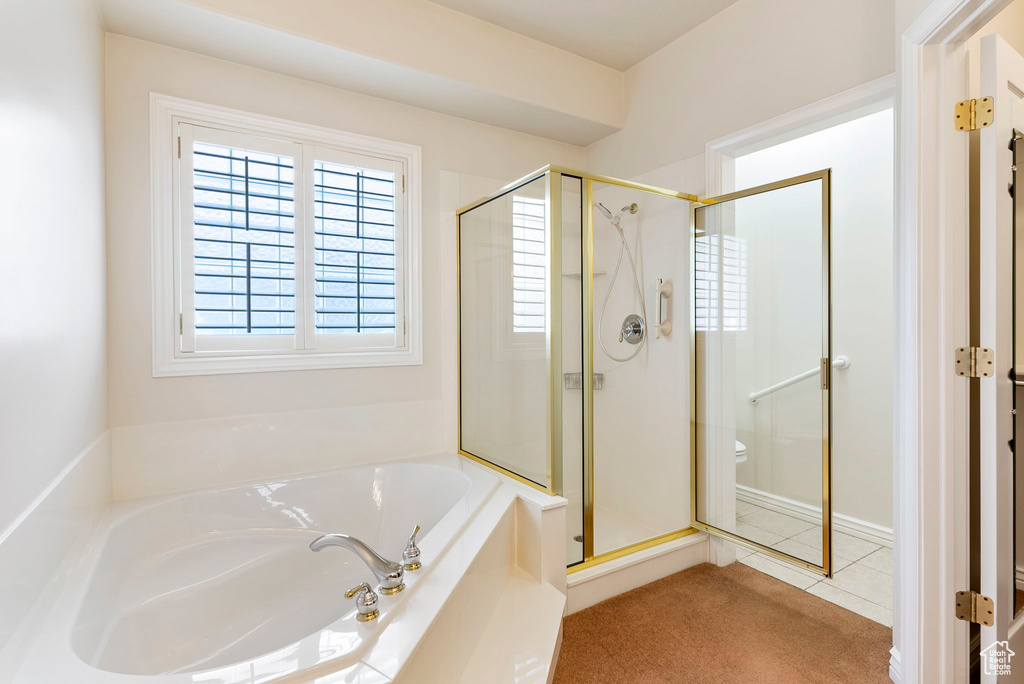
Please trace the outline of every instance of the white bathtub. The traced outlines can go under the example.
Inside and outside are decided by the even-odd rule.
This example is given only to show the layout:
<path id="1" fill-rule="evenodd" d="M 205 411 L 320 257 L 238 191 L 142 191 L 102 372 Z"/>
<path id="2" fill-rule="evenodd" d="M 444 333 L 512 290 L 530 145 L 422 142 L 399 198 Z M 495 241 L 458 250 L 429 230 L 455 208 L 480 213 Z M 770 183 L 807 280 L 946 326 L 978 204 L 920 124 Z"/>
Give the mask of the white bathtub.
<path id="1" fill-rule="evenodd" d="M 455 456 L 440 456 L 373 466 L 364 466 L 174 496 L 119 503 L 112 506 L 88 550 L 72 571 L 19 674 L 18 682 L 94 684 L 253 684 L 257 682 L 300 682 L 356 666 L 385 630 L 402 630 L 406 605 L 468 521 L 498 485 L 497 477 Z M 353 602 L 343 592 L 365 581 L 375 585 L 373 575 L 352 552 L 336 547 L 313 554 L 307 545 L 320 534 L 341 532 L 360 538 L 388 559 L 399 560 L 410 531 L 419 524 L 423 569 L 406 574 L 406 590 L 394 596 L 380 596 L 380 618 L 370 623 L 357 622 Z"/>

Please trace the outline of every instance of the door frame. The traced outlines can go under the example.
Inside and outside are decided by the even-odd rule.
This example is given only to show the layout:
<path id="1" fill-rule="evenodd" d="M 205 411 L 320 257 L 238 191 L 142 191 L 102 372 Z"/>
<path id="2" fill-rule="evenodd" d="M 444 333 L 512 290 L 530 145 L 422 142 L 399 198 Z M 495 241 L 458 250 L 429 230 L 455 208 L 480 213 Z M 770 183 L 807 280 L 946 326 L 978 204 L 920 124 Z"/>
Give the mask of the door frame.
<path id="1" fill-rule="evenodd" d="M 966 53 L 967 39 L 1007 5 L 1011 0 L 933 0 L 902 35 L 898 45 L 900 93 L 897 108 L 895 271 L 896 332 L 894 454 L 895 538 L 894 573 L 897 579 L 890 678 L 902 684 L 966 682 L 971 666 L 967 623 L 954 618 L 954 592 L 969 588 L 969 384 L 953 372 L 953 350 L 969 343 L 968 187 L 969 136 L 955 130 L 952 122 L 953 104 L 970 97 Z"/>
<path id="2" fill-rule="evenodd" d="M 893 73 L 709 142 L 705 146 L 705 179 L 707 195 L 713 197 L 735 191 L 732 176 L 736 157 L 808 135 L 813 132 L 837 125 L 852 115 L 863 116 L 873 107 L 885 105 L 892 107 L 894 129 L 896 125 L 897 73 Z M 709 537 L 709 561 L 721 567 L 736 561 L 736 545 L 716 537 Z M 850 530 L 842 530 L 878 544 L 877 538 Z M 886 542 L 881 545 L 892 546 L 892 529 Z M 896 154 L 894 130 L 893 161 Z M 833 515 L 833 527 L 836 521 Z"/>
<path id="3" fill-rule="evenodd" d="M 705 144 L 706 194 L 711 197 L 734 191 L 731 181 L 727 182 L 726 177 L 730 172 L 728 167 L 736 157 L 808 135 L 814 131 L 830 127 L 845 119 L 849 115 L 872 106 L 891 102 L 895 113 L 897 90 L 897 76 L 895 72 L 887 75 L 712 141 Z"/>

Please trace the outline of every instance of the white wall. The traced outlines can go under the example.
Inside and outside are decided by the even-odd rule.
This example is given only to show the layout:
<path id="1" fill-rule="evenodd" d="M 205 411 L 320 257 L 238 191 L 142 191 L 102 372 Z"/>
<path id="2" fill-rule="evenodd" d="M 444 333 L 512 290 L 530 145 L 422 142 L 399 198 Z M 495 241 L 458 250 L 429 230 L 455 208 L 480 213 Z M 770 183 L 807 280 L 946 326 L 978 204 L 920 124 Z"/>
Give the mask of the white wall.
<path id="1" fill-rule="evenodd" d="M 441 450 L 442 441 L 441 345 L 455 342 L 442 328 L 445 310 L 453 301 L 442 287 L 440 244 L 449 239 L 440 226 L 440 171 L 446 169 L 492 178 L 517 178 L 549 162 L 578 167 L 583 163 L 583 149 L 108 33 L 107 40 L 107 115 L 109 275 L 110 424 L 114 429 L 115 496 L 123 497 L 342 465 L 348 463 Z M 423 149 L 423 228 L 424 364 L 412 367 L 263 373 L 154 379 L 151 370 L 150 233 L 149 218 L 148 100 L 150 91 L 420 145 Z M 347 437 L 354 419 L 368 438 L 350 445 Z M 326 414 L 315 435 L 309 436 L 311 411 Z M 177 428 L 150 424 L 183 421 Z M 374 435 L 386 440 L 384 447 L 375 447 Z M 290 434 L 301 440 L 287 447 Z"/>
<path id="2" fill-rule="evenodd" d="M 925 10 L 933 0 L 895 0 L 895 20 L 894 33 L 897 46 L 902 35 L 911 25 Z"/>
<path id="3" fill-rule="evenodd" d="M 30 3 L 7 3 L 0 29 L 0 55 L 6 67 L 0 74 L 0 98 L 4 159 L 0 174 L 0 202 L 5 210 L 0 266 L 0 286 L 4 325 L 0 334 L 0 375 L 2 379 L 0 453 L 0 530 L 6 528 L 74 457 L 107 428 L 106 402 L 103 161 L 103 39 L 97 15 L 90 2 L 74 0 L 42 0 Z"/>
<path id="4" fill-rule="evenodd" d="M 540 104 L 550 110 L 564 112 L 614 128 L 622 124 L 622 72 L 491 23 L 425 0 L 376 0 L 370 3 L 312 0 L 283 6 L 276 0 L 193 0 L 191 3 L 326 44 L 335 45 L 351 52 L 381 59 L 434 76 L 463 83 L 467 86 L 506 94 L 511 98 Z M 379 37 L 386 31 L 389 39 L 383 42 Z"/>
<path id="5" fill-rule="evenodd" d="M 63 556 L 70 539 L 83 533 L 72 518 L 70 527 L 49 525 L 59 513 L 40 514 L 49 505 L 64 504 L 82 492 L 58 488 L 59 480 L 90 446 L 101 443 L 107 424 L 103 131 L 103 34 L 95 7 L 87 0 L 42 0 L 4 3 L 0 37 L 0 143 L 5 162 L 0 167 L 0 204 L 6 212 L 0 234 L 0 417 L 0 595 L 0 648 L 36 597 Z M 110 496 L 102 473 L 106 452 L 95 455 L 101 466 L 89 486 L 101 500 Z M 68 497 L 41 501 L 52 486 Z"/>
<path id="6" fill-rule="evenodd" d="M 318 0 L 284 3 L 274 0 L 100 0 L 108 31 L 297 77 L 527 133 L 585 145 L 621 128 L 624 118 L 623 72 L 426 0 L 377 0 L 373 2 Z"/>
<path id="7" fill-rule="evenodd" d="M 587 170 L 628 178 L 686 159 L 701 164 L 706 143 L 889 74 L 895 69 L 894 5 L 886 0 L 781 0 L 741 0 L 626 72 L 627 118 L 625 129 L 587 147 Z"/>
<path id="8" fill-rule="evenodd" d="M 828 167 L 833 169 L 832 287 L 834 356 L 848 356 L 852 366 L 832 372 L 833 424 L 832 442 L 834 513 L 892 529 L 892 263 L 893 113 L 890 108 L 735 159 L 736 190 Z M 770 364 L 772 373 L 758 377 L 754 388 L 750 376 L 737 378 L 744 386 L 737 386 L 739 439 L 748 445 L 748 462 L 738 466 L 737 483 L 820 507 L 820 418 L 811 412 L 813 424 L 800 427 L 782 418 L 788 404 L 816 391 L 813 379 L 783 390 L 751 407 L 745 395 L 812 367 L 820 351 L 820 296 L 805 317 L 814 321 L 802 334 L 808 344 L 801 344 L 800 321 L 780 319 L 774 307 L 766 312 L 776 338 L 760 339 L 756 349 L 762 370 Z M 799 244 L 773 242 L 769 244 L 750 243 L 748 258 L 751 277 L 763 273 L 770 257 L 777 267 Z M 820 292 L 820 274 L 814 266 L 820 261 L 820 244 L 787 269 L 801 290 Z M 770 196 L 759 209 L 758 222 L 774 220 L 784 226 L 796 208 Z M 750 296 L 752 310 L 765 288 L 752 281 Z M 794 357 L 800 347 L 810 350 L 810 356 Z M 794 434 L 818 433 L 795 441 Z M 761 438 L 746 437 L 754 429 Z"/>
<path id="9" fill-rule="evenodd" d="M 587 170 L 628 178 L 701 153 L 707 142 L 893 72 L 895 68 L 893 3 L 889 0 L 741 0 L 626 72 L 627 118 L 625 129 L 587 147 Z"/>

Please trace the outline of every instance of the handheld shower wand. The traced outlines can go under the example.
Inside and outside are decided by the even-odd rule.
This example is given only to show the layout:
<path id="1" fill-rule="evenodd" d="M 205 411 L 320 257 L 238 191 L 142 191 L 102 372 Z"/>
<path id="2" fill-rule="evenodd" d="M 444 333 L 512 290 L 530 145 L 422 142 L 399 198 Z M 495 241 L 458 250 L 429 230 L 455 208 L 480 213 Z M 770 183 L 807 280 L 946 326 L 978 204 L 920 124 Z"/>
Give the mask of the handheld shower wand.
<path id="1" fill-rule="evenodd" d="M 643 290 L 640 285 L 634 260 L 626 242 L 624 232 L 620 225 L 621 219 L 625 213 L 636 214 L 639 206 L 635 203 L 622 207 L 618 214 L 614 214 L 601 203 L 595 203 L 595 207 L 604 215 L 615 228 L 621 242 L 616 265 L 603 301 L 597 329 L 599 344 L 606 355 L 615 362 L 626 362 L 637 356 L 646 342 L 645 325 L 646 306 Z M 623 323 L 620 333 L 620 342 L 624 339 L 630 343 L 636 345 L 636 349 L 627 357 L 618 357 L 609 352 L 603 341 L 602 328 L 608 302 L 622 263 L 623 251 L 627 256 L 632 273 L 636 294 L 640 302 L 640 315 L 630 314 Z"/>
<path id="2" fill-rule="evenodd" d="M 635 203 L 622 207 L 617 215 L 613 215 L 611 211 L 601 203 L 599 202 L 594 204 L 610 222 L 618 228 L 622 215 L 628 211 L 631 215 L 637 213 L 638 209 L 638 205 Z"/>

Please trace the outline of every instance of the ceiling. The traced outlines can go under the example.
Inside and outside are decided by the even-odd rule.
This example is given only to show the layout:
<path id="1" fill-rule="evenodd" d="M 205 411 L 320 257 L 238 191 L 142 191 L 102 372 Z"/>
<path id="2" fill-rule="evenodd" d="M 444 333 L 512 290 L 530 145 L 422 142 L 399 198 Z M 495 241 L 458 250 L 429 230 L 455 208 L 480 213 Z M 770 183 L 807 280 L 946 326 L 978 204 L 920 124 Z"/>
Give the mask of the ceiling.
<path id="1" fill-rule="evenodd" d="M 626 70 L 737 1 L 733 0 L 431 0 L 431 2 L 494 24 L 618 70 Z"/>

